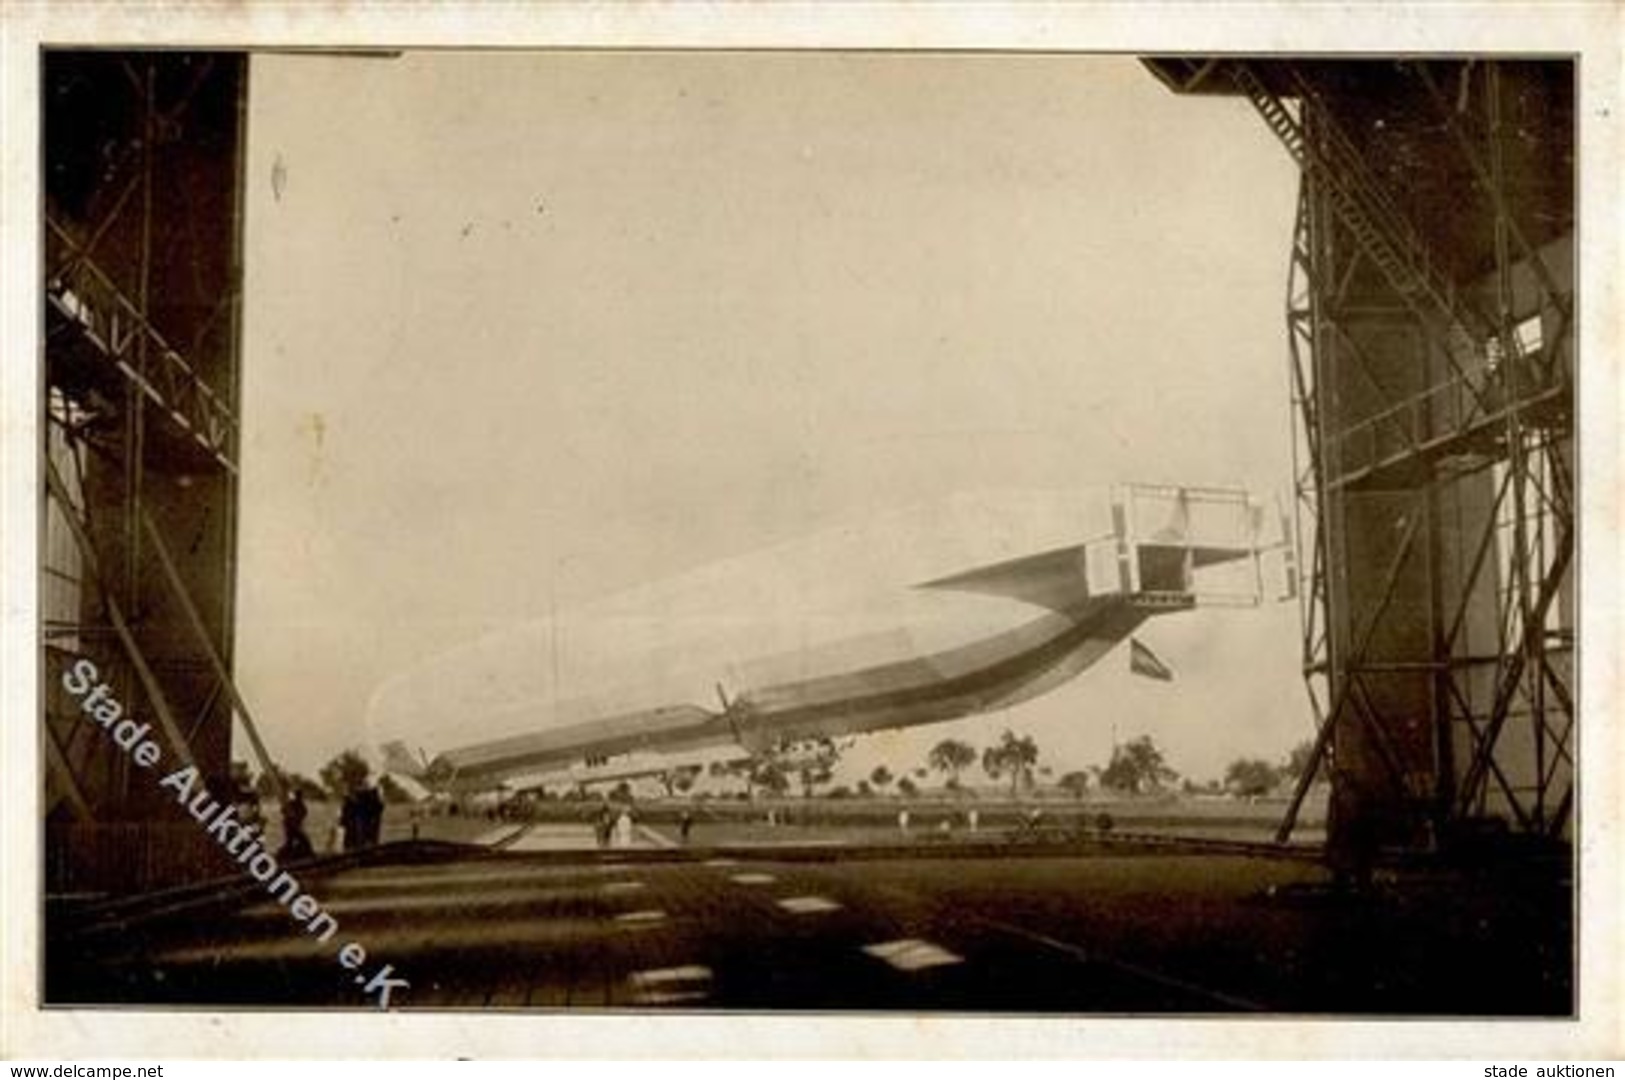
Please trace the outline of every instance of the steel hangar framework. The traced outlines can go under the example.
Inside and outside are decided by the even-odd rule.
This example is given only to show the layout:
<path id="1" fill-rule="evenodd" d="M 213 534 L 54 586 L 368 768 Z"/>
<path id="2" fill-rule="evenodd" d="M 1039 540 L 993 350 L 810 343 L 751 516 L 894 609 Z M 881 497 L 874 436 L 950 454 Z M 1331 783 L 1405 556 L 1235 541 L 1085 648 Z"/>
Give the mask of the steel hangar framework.
<path id="1" fill-rule="evenodd" d="M 1144 63 L 1177 93 L 1232 95 L 1247 100 L 1302 169 L 1286 306 L 1295 443 L 1296 516 L 1302 564 L 1302 663 L 1318 727 L 1312 765 L 1301 778 L 1278 836 L 1287 839 L 1316 775 L 1332 778 L 1330 843 L 1435 850 L 1567 842 L 1573 826 L 1576 775 L 1574 497 L 1574 64 L 1565 60 L 1312 60 L 1173 56 Z"/>
<path id="2" fill-rule="evenodd" d="M 233 716 L 242 724 L 262 770 L 278 778 L 231 678 L 237 510 L 242 188 L 247 57 L 238 53 L 47 51 L 42 55 L 44 340 L 41 574 L 47 892 L 55 894 L 133 890 L 222 873 L 220 852 L 111 738 L 63 681 L 64 673 L 88 660 L 123 712 L 150 724 L 167 769 L 194 763 L 212 792 L 230 792 Z"/>

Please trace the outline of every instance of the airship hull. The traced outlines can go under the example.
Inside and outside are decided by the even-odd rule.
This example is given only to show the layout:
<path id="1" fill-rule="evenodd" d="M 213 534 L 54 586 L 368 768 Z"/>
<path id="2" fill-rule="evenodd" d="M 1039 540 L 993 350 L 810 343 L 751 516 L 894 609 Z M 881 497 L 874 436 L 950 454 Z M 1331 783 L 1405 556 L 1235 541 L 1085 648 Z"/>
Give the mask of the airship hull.
<path id="1" fill-rule="evenodd" d="M 1243 492 L 1179 488 L 1126 488 L 1104 498 L 970 497 L 891 516 L 874 527 L 842 529 L 700 570 L 482 640 L 389 682 L 375 695 L 368 719 L 403 769 L 416 760 L 402 746 L 444 745 L 447 730 L 489 732 L 489 736 L 440 753 L 414 770 L 431 783 L 470 782 L 596 770 L 625 755 L 681 755 L 735 749 L 750 756 L 800 742 L 952 720 L 1011 706 L 1074 678 L 1157 613 L 1203 603 L 1202 576 L 1229 568 L 1228 599 L 1256 603 L 1261 595 L 1262 513 Z"/>

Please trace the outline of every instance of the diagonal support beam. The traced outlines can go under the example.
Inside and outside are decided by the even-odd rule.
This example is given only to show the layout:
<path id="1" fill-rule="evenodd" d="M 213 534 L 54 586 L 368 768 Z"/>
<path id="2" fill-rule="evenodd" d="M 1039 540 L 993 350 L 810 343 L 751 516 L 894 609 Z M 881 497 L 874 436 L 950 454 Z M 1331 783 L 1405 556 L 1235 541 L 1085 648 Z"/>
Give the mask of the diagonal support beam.
<path id="1" fill-rule="evenodd" d="M 1548 569 L 1535 605 L 1523 627 L 1523 643 L 1511 653 L 1509 662 L 1499 682 L 1485 737 L 1463 780 L 1460 806 L 1465 812 L 1477 788 L 1483 781 L 1501 731 L 1505 724 L 1513 697 L 1523 676 L 1526 660 L 1538 635 L 1543 632 L 1547 612 L 1569 563 L 1572 552 L 1572 527 L 1566 524 L 1559 541 L 1553 563 Z"/>
<path id="2" fill-rule="evenodd" d="M 80 521 L 54 462 L 46 460 L 46 480 L 50 495 L 58 501 L 80 552 L 88 578 L 96 582 L 110 622 L 133 667 L 163 731 L 183 764 L 196 766 L 195 759 L 159 681 L 148 663 L 102 573 L 96 553 L 84 523 Z"/>
<path id="3" fill-rule="evenodd" d="M 1460 688 L 1453 679 L 1447 679 L 1446 684 L 1450 696 L 1459 711 L 1459 718 L 1471 738 L 1475 752 L 1483 741 L 1483 734 L 1479 729 L 1471 709 Z M 1507 803 L 1512 809 L 1521 826 L 1527 827 L 1528 816 L 1512 784 L 1492 755 L 1489 759 L 1490 771 L 1497 782 Z"/>
<path id="4" fill-rule="evenodd" d="M 1365 655 L 1375 630 L 1393 597 L 1399 576 L 1410 553 L 1423 516 L 1414 505 L 1408 515 L 1405 531 L 1386 573 L 1380 601 L 1370 614 L 1358 638 L 1351 660 L 1342 665 L 1342 674 L 1332 706 L 1318 731 L 1309 763 L 1299 778 L 1285 815 L 1276 832 L 1276 842 L 1283 845 L 1289 840 L 1298 815 L 1318 770 L 1320 760 L 1327 751 L 1336 726 L 1346 712 L 1355 681 L 1351 668 Z"/>
<path id="5" fill-rule="evenodd" d="M 48 762 L 54 776 L 60 783 L 65 796 L 77 817 L 83 821 L 93 820 L 94 815 L 86 799 L 64 751 L 50 725 L 48 722 L 43 725 Z"/>
<path id="6" fill-rule="evenodd" d="M 279 804 L 287 803 L 287 794 L 280 773 L 262 740 L 247 704 L 230 675 L 174 562 L 167 544 L 146 508 L 142 507 L 139 514 L 141 523 L 161 566 L 172 593 L 184 612 L 188 623 L 207 658 L 218 681 L 218 688 L 223 689 L 231 701 L 242 724 L 263 774 L 270 777 Z"/>

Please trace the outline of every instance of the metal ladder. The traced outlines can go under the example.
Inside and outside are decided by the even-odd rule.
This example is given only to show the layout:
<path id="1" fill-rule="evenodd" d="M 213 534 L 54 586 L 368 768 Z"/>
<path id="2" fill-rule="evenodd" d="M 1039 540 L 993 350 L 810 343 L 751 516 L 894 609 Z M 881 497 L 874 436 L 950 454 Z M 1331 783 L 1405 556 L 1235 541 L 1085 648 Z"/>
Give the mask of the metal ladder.
<path id="1" fill-rule="evenodd" d="M 1426 326 L 1439 318 L 1445 329 L 1443 348 L 1458 377 L 1473 385 L 1466 373 L 1481 370 L 1482 343 L 1496 334 L 1496 326 L 1481 313 L 1461 301 L 1452 283 L 1438 271 L 1421 237 L 1387 196 L 1364 162 L 1359 151 L 1336 126 L 1326 109 L 1316 109 L 1315 138 L 1311 139 L 1302 122 L 1244 60 L 1231 63 L 1229 74 L 1301 168 L 1310 173 L 1329 195 L 1338 216 L 1363 251 Z M 1295 70 L 1290 77 L 1295 94 L 1305 110 L 1318 100 L 1314 91 Z"/>

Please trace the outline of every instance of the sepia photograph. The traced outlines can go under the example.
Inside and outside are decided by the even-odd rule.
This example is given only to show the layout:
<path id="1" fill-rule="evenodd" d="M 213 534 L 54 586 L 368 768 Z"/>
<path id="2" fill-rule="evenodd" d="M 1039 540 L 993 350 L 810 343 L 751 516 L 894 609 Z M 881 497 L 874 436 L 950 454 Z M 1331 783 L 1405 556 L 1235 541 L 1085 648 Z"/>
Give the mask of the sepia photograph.
<path id="1" fill-rule="evenodd" d="M 1580 967 L 1594 927 L 1579 903 L 1589 729 L 1581 722 L 1583 501 L 1614 489 L 1582 472 L 1578 58 L 1560 53 L 547 45 L 192 43 L 42 43 L 38 53 L 34 608 L 34 735 L 38 1005 L 41 1010 L 429 1015 L 1573 1021 L 1582 1017 Z"/>

